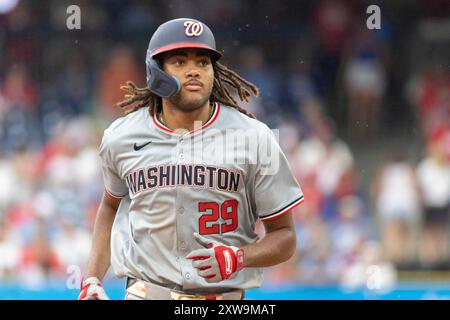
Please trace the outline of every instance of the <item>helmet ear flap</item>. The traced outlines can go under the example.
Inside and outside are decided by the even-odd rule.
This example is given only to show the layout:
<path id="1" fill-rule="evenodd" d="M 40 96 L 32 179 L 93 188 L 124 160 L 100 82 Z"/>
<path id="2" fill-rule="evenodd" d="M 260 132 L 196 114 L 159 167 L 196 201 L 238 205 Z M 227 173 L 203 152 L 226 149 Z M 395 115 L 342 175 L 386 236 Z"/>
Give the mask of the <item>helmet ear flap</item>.
<path id="1" fill-rule="evenodd" d="M 162 70 L 161 66 L 161 62 L 156 59 L 152 58 L 146 58 L 147 72 L 147 85 L 150 91 L 160 97 L 165 98 L 169 98 L 175 95 L 180 89 L 180 84 L 177 78 L 170 76 Z"/>

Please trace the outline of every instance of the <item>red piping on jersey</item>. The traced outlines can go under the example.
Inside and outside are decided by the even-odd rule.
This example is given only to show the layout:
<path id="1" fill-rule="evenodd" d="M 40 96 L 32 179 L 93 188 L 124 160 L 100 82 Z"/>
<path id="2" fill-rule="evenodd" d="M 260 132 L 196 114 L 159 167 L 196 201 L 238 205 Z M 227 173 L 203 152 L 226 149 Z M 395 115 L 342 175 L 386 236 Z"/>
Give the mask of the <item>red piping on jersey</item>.
<path id="1" fill-rule="evenodd" d="M 220 103 L 216 102 L 215 105 L 216 106 L 212 117 L 201 127 L 196 129 L 189 132 L 189 134 L 191 134 L 195 132 L 206 128 L 212 124 L 216 119 L 217 118 L 220 111 Z M 162 130 L 171 133 L 175 133 L 174 131 L 167 127 L 158 120 L 155 113 L 152 118 L 156 126 Z"/>
<path id="2" fill-rule="evenodd" d="M 120 199 L 124 198 L 127 194 L 123 195 L 124 196 L 119 196 L 115 195 L 110 192 L 105 188 L 105 192 L 109 194 L 111 196 L 115 198 Z"/>
<path id="3" fill-rule="evenodd" d="M 293 209 L 304 202 L 304 197 L 300 199 L 299 202 L 295 203 L 291 206 L 287 208 L 281 212 L 275 215 L 271 216 L 267 218 L 262 218 L 259 220 L 266 221 L 270 221 L 287 213 L 291 210 Z"/>
<path id="4" fill-rule="evenodd" d="M 152 116 L 153 120 L 156 126 L 164 131 L 171 133 L 173 133 L 175 132 L 165 126 L 157 120 L 156 115 L 156 113 Z"/>

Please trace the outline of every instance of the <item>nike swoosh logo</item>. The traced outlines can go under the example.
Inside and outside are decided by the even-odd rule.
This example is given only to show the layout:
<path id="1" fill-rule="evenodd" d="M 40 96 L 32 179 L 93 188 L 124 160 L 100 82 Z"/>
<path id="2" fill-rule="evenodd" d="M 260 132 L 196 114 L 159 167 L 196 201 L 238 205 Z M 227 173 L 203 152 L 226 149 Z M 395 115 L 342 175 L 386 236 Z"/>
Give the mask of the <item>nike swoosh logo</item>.
<path id="1" fill-rule="evenodd" d="M 150 141 L 146 143 L 139 146 L 135 143 L 134 146 L 134 150 L 137 151 L 143 148 L 152 142 L 153 141 Z"/>

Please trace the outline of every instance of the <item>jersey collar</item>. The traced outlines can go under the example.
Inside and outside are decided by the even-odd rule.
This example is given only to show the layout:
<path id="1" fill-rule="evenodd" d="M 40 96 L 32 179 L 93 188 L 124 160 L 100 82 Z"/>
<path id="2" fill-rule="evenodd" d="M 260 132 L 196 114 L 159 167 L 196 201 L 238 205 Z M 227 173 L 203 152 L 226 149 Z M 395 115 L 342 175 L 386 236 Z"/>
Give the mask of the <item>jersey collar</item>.
<path id="1" fill-rule="evenodd" d="M 220 104 L 219 102 L 215 102 L 213 108 L 214 106 L 214 110 L 211 116 L 208 121 L 199 128 L 193 130 L 188 132 L 187 134 L 191 134 L 195 132 L 200 131 L 206 128 L 212 124 L 217 118 L 219 114 L 220 110 Z M 179 134 L 169 128 L 159 121 L 155 113 L 152 117 L 153 120 L 157 128 L 165 132 L 173 134 Z"/>

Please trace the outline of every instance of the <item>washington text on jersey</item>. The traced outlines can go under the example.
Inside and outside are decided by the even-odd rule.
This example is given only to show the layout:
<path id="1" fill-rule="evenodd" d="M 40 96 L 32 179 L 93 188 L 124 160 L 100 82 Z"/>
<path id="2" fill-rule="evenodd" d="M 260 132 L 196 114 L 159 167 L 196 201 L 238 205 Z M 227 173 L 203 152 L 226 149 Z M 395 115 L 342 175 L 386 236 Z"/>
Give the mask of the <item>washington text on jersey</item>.
<path id="1" fill-rule="evenodd" d="M 242 173 L 239 171 L 208 165 L 178 164 L 176 165 L 165 165 L 153 166 L 136 170 L 126 176 L 126 180 L 129 187 L 133 194 L 137 194 L 141 192 L 158 188 L 181 186 L 187 186 L 204 188 L 217 189 L 232 192 L 237 192 L 242 178 Z"/>

